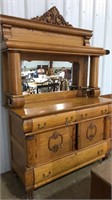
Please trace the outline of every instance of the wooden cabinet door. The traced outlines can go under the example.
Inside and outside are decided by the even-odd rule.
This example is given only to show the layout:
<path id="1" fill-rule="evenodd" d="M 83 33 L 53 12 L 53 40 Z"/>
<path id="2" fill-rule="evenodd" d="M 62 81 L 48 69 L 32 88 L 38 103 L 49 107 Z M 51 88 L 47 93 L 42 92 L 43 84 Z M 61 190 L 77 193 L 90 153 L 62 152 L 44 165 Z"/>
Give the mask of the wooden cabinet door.
<path id="1" fill-rule="evenodd" d="M 61 156 L 63 156 L 68 153 L 75 149 L 76 140 L 74 139 L 76 138 L 75 125 L 71 125 L 73 126 L 69 126 L 62 128 L 55 129 L 51 131 L 48 131 L 36 134 L 33 139 L 29 137 L 26 138 L 27 156 L 27 166 L 34 166 L 48 161 L 51 160 L 59 158 Z"/>
<path id="2" fill-rule="evenodd" d="M 102 140 L 103 140 L 104 134 L 104 118 L 99 118 L 101 119 L 96 119 L 83 122 L 79 123 L 78 126 L 78 149 L 81 149 L 96 143 Z"/>

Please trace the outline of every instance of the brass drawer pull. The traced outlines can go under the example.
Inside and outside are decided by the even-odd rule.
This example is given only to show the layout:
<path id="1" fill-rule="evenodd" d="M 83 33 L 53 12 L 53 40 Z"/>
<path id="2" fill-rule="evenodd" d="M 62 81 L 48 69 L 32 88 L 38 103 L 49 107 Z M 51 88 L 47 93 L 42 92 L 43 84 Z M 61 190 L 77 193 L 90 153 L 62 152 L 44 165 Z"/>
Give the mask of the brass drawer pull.
<path id="1" fill-rule="evenodd" d="M 103 149 L 102 149 L 98 151 L 97 154 L 98 155 L 102 155 L 103 153 Z"/>
<path id="2" fill-rule="evenodd" d="M 109 112 L 108 111 L 106 108 L 105 110 L 101 110 L 101 114 L 105 114 Z"/>
<path id="3" fill-rule="evenodd" d="M 89 126 L 87 127 L 86 136 L 89 141 L 92 141 L 96 135 L 97 131 L 97 126 L 95 124 L 91 122 Z"/>
<path id="4" fill-rule="evenodd" d="M 63 136 L 60 133 L 54 132 L 50 137 L 48 141 L 48 148 L 51 151 L 55 153 L 59 150 L 59 148 L 61 148 L 63 146 Z M 58 141 L 59 142 L 59 144 L 54 144 L 54 141 L 56 141 L 57 142 Z M 60 142 L 57 139 L 60 139 Z M 57 140 L 57 141 L 56 141 Z"/>
<path id="5" fill-rule="evenodd" d="M 51 175 L 51 171 L 49 171 L 48 174 L 43 174 L 43 178 L 47 178 Z"/>
<path id="6" fill-rule="evenodd" d="M 39 124 L 38 125 L 38 129 L 42 129 L 46 127 L 46 123 L 42 124 L 43 125 Z"/>
<path id="7" fill-rule="evenodd" d="M 88 116 L 87 112 L 86 114 L 82 114 L 81 117 L 81 119 L 83 119 Z"/>
<path id="8" fill-rule="evenodd" d="M 70 118 L 66 118 L 65 126 L 66 125 L 67 126 L 73 122 L 73 116 L 69 119 Z"/>

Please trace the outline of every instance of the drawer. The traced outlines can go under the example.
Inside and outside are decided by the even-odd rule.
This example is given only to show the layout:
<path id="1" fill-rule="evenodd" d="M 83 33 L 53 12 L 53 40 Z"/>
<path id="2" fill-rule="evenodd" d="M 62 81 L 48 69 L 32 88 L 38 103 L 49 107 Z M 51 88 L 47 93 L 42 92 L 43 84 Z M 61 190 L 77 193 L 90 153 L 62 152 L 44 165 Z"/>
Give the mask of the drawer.
<path id="1" fill-rule="evenodd" d="M 104 136 L 104 118 L 100 118 L 100 119 L 93 120 L 79 123 L 78 126 L 78 149 L 83 149 L 81 148 L 87 147 L 96 143 L 102 140 L 103 140 Z"/>
<path id="2" fill-rule="evenodd" d="M 41 133 L 36 134 L 34 138 L 32 140 L 31 137 L 26 137 L 27 147 L 27 166 L 32 167 L 30 166 L 35 166 L 36 164 L 43 163 L 47 161 L 52 160 L 68 153 L 75 149 L 76 139 L 76 131 L 75 126 L 77 125 L 74 125 L 70 126 L 53 130 L 52 131 L 48 131 Z"/>
<path id="3" fill-rule="evenodd" d="M 80 168 L 101 158 L 104 157 L 108 149 L 108 147 L 107 142 L 103 142 L 99 144 L 89 148 L 82 151 L 77 152 L 70 155 L 54 161 L 49 163 L 48 164 L 37 167 L 34 170 L 34 180 L 35 180 L 34 184 L 34 188 L 36 188 L 44 184 L 62 176 L 68 173 Z"/>
<path id="4" fill-rule="evenodd" d="M 90 118 L 97 117 L 98 116 L 105 115 L 109 112 L 108 107 L 108 105 L 103 105 L 103 106 L 91 108 L 80 110 L 76 112 L 76 119 L 77 121 L 84 120 Z"/>
<path id="5" fill-rule="evenodd" d="M 33 124 L 32 127 L 32 132 L 37 131 L 38 131 L 54 127 L 58 126 L 62 126 L 63 125 L 67 126 L 74 123 L 76 120 L 76 112 L 74 111 L 69 112 L 63 113 L 51 115 L 43 117 L 36 118 L 32 119 Z"/>

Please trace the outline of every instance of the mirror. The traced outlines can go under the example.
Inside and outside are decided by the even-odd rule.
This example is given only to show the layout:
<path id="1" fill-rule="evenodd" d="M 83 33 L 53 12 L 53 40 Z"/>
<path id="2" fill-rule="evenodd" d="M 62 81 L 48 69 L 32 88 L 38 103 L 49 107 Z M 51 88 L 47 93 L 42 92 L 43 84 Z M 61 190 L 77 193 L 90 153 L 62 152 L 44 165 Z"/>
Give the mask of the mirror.
<path id="1" fill-rule="evenodd" d="M 72 80 L 72 75 L 71 77 L 72 71 L 72 64 L 71 62 L 53 61 L 33 61 L 29 62 L 27 61 L 22 61 L 21 64 L 21 73 L 22 85 L 22 89 L 23 93 L 37 94 L 39 93 L 52 92 L 56 91 L 69 90 Z"/>

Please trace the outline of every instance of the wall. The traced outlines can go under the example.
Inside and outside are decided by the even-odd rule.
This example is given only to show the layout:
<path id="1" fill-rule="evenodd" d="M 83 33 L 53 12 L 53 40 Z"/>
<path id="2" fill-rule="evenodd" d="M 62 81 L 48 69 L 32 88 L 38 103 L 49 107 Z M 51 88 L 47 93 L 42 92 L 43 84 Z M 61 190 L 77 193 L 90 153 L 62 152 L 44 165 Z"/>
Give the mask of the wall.
<path id="1" fill-rule="evenodd" d="M 112 0 L 57 0 L 1 0 L 0 2 L 1 14 L 11 15 L 24 18 L 31 18 L 38 15 L 38 16 L 42 14 L 50 8 L 55 5 L 63 16 L 69 22 L 75 27 L 87 29 L 92 29 L 94 34 L 91 41 L 91 45 L 96 46 L 103 47 L 110 50 L 112 52 Z M 10 146 L 9 137 L 8 122 L 7 111 L 1 105 L 0 110 L 0 137 L 1 145 L 0 143 L 1 151 L 1 173 L 9 170 L 11 165 L 10 164 Z M 101 93 L 103 94 L 112 93 L 112 63 L 111 59 L 112 57 L 112 53 L 110 55 L 102 57 L 100 60 L 99 75 L 99 87 L 101 87 Z M 1 94 L 0 96 L 0 103 L 1 101 Z"/>

